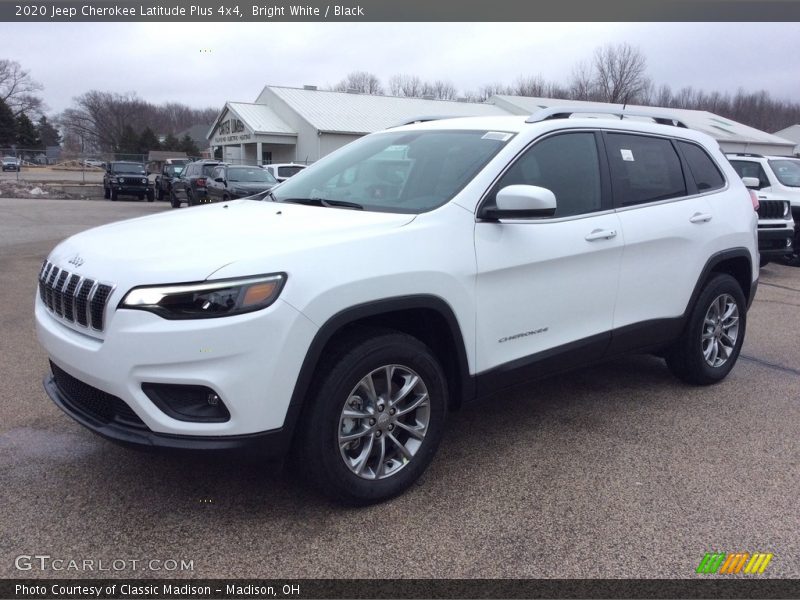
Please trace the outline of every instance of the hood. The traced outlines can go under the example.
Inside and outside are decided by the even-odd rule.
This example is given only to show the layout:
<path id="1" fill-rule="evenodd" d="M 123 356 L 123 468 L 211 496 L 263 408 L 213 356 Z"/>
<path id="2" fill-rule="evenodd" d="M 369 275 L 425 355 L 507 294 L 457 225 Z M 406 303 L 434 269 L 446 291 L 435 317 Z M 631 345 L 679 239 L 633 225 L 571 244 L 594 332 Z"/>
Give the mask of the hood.
<path id="1" fill-rule="evenodd" d="M 85 276 L 133 285 L 203 280 L 222 267 L 241 259 L 263 259 L 264 271 L 282 269 L 270 258 L 289 253 L 294 249 L 308 249 L 374 235 L 379 230 L 399 227 L 413 220 L 416 215 L 383 213 L 244 200 L 240 200 L 183 209 L 114 223 L 85 231 L 65 240 L 54 249 L 48 259 L 55 264 Z M 70 260 L 81 265 L 77 269 L 70 266 Z"/>

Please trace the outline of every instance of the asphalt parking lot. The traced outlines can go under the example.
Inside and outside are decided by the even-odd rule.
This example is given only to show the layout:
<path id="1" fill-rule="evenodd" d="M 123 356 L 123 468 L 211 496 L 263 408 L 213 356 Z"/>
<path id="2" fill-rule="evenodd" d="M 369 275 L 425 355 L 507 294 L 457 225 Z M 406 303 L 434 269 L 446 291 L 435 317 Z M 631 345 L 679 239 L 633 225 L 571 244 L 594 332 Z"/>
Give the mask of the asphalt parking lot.
<path id="1" fill-rule="evenodd" d="M 170 576 L 294 578 L 314 577 L 561 578 L 690 578 L 705 552 L 769 552 L 775 555 L 763 577 L 800 578 L 800 269 L 772 264 L 761 270 L 761 284 L 751 311 L 742 358 L 728 379 L 712 388 L 693 388 L 672 378 L 661 360 L 647 356 L 627 358 L 496 396 L 452 415 L 440 451 L 422 481 L 405 495 L 386 504 L 360 509 L 341 509 L 299 486 L 276 465 L 214 457 L 146 454 L 117 447 L 83 429 L 53 405 L 41 388 L 48 361 L 35 339 L 32 308 L 40 262 L 60 239 L 93 225 L 169 209 L 167 203 L 0 199 L 0 325 L 3 329 L 0 368 L 0 577 L 79 577 L 87 573 L 15 570 L 15 556 L 43 554 L 66 559 L 191 559 L 195 570 Z M 122 571 L 104 575 L 159 577 L 165 573 Z"/>

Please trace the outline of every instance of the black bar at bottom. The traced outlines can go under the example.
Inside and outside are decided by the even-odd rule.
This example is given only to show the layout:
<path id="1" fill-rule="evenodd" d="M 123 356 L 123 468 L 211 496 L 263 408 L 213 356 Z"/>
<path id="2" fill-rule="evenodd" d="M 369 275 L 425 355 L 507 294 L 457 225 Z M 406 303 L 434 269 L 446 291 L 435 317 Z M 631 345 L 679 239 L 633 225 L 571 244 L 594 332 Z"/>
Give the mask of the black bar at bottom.
<path id="1" fill-rule="evenodd" d="M 79 600 L 84 598 L 137 600 L 174 599 L 184 598 L 192 600 L 317 598 L 322 599 L 368 598 L 375 599 L 523 599 L 571 599 L 576 598 L 599 599 L 658 599 L 679 598 L 702 599 L 800 599 L 800 579 L 765 579 L 760 576 L 734 575 L 728 577 L 712 575 L 698 575 L 696 579 L 572 579 L 402 579 L 394 580 L 340 579 L 242 580 L 180 579 L 6 579 L 0 580 L 0 598 L 12 600 L 31 599 Z"/>

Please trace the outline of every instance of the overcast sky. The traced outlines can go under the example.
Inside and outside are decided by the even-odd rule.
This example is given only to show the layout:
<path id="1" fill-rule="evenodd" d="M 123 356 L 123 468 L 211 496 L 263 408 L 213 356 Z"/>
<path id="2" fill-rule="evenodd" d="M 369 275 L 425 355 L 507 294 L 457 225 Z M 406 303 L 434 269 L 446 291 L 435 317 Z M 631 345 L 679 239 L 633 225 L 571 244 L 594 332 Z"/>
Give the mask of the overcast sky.
<path id="1" fill-rule="evenodd" d="M 302 86 L 334 84 L 353 69 L 374 72 L 385 83 L 395 73 L 417 74 L 424 79 L 448 79 L 462 92 L 492 82 L 510 84 L 521 75 L 536 75 L 566 83 L 576 62 L 591 58 L 595 46 L 625 42 L 640 47 L 648 60 L 648 74 L 657 85 L 667 83 L 675 90 L 688 85 L 709 91 L 768 90 L 773 97 L 800 102 L 800 26 L 796 23 L 409 23 L 200 23 L 178 24 L 156 23 L 0 23 L 0 57 L 19 61 L 44 88 L 43 96 L 52 115 L 70 106 L 73 97 L 91 89 L 119 92 L 133 91 L 150 102 L 178 101 L 196 107 L 222 107 L 227 100 L 253 101 L 264 85 Z"/>

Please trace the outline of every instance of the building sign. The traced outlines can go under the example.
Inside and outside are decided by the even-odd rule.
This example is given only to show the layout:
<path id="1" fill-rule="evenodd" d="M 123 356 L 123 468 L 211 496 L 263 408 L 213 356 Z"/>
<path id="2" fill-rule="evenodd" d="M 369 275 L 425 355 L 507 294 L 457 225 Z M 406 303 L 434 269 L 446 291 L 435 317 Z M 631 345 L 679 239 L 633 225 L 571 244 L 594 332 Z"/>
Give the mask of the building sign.
<path id="1" fill-rule="evenodd" d="M 249 142 L 252 138 L 252 134 L 246 132 L 246 128 L 243 122 L 239 119 L 233 118 L 229 118 L 219 124 L 212 141 L 212 144 L 239 143 Z"/>

